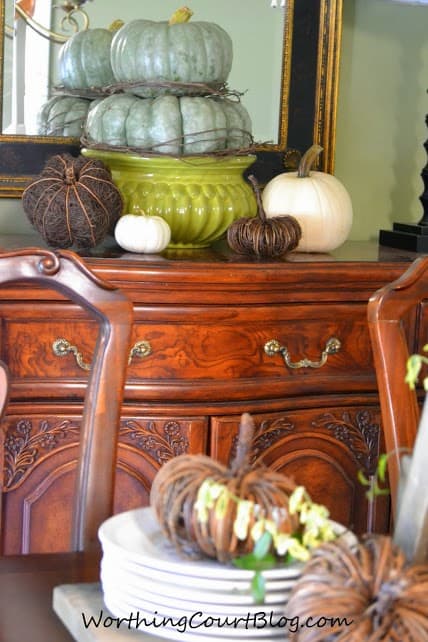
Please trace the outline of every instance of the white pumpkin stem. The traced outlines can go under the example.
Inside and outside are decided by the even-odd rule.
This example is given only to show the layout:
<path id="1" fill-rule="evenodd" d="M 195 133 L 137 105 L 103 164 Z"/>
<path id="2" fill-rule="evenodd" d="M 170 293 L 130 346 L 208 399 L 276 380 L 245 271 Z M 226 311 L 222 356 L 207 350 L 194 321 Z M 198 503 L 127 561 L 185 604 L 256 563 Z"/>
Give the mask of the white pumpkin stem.
<path id="1" fill-rule="evenodd" d="M 108 27 L 108 31 L 112 32 L 116 32 L 117 31 L 125 24 L 123 20 L 119 19 L 115 19 Z"/>
<path id="2" fill-rule="evenodd" d="M 188 22 L 193 14 L 193 11 L 186 6 L 183 6 L 175 11 L 171 16 L 169 20 L 169 25 Z"/>
<path id="3" fill-rule="evenodd" d="M 305 178 L 309 176 L 313 164 L 323 149 L 320 145 L 314 144 L 305 152 L 301 159 L 299 163 L 297 174 L 297 178 Z"/>
<path id="4" fill-rule="evenodd" d="M 248 175 L 248 179 L 252 186 L 255 194 L 257 204 L 258 212 L 258 216 L 263 223 L 267 220 L 267 216 L 265 210 L 263 206 L 260 189 L 257 179 L 254 175 Z"/>
<path id="5" fill-rule="evenodd" d="M 250 458 L 253 440 L 255 432 L 255 424 L 252 416 L 248 413 L 243 413 L 241 417 L 236 454 L 230 467 L 231 472 L 235 476 L 247 469 L 250 463 Z"/>

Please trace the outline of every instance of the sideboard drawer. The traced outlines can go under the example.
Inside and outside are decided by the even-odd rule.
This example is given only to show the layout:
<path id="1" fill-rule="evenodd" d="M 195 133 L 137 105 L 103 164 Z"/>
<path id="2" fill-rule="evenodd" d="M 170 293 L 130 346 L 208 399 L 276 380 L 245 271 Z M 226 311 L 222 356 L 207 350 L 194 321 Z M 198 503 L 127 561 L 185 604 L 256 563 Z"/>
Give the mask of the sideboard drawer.
<path id="1" fill-rule="evenodd" d="M 376 386 L 364 304 L 345 305 L 325 304 L 231 306 L 158 306 L 136 307 L 126 394 L 127 399 L 138 398 L 143 391 L 146 401 L 174 403 L 178 400 L 223 402 L 228 399 L 242 401 L 300 395 L 304 384 L 306 394 L 366 390 L 376 390 Z M 54 316 L 42 305 L 31 310 L 2 313 L 3 323 L 1 354 L 9 366 L 16 389 L 31 385 L 50 388 L 50 396 L 81 393 L 86 383 L 98 330 L 96 321 L 78 314 L 74 306 L 59 305 Z M 55 343 L 64 339 L 55 353 Z M 335 349 L 327 350 L 332 343 Z"/>
<path id="2" fill-rule="evenodd" d="M 23 379 L 51 379 L 74 378 L 79 379 L 86 378 L 95 346 L 98 331 L 97 322 L 71 320 L 63 321 L 44 319 L 34 319 L 26 321 L 19 320 L 6 322 L 3 338 L 2 352 L 11 372 L 12 378 Z M 61 348 L 55 353 L 55 343 L 64 338 L 71 347 L 61 355 Z"/>
<path id="3" fill-rule="evenodd" d="M 49 380 L 56 379 L 61 380 L 65 379 L 78 381 L 86 380 L 89 372 L 99 329 L 96 321 L 67 318 L 67 320 L 51 320 L 47 317 L 27 320 L 18 319 L 14 320 L 9 319 L 4 322 L 4 330 L 2 334 L 1 349 L 2 357 L 8 364 L 12 378 L 23 380 L 28 379 Z M 137 360 L 148 357 L 150 351 L 149 343 L 136 339 L 130 345 L 129 360 Z"/>
<path id="4" fill-rule="evenodd" d="M 39 382 L 56 380 L 55 385 L 66 379 L 87 382 L 88 370 L 78 366 L 75 358 L 61 358 L 55 354 L 53 347 L 56 340 L 64 338 L 81 353 L 83 362 L 89 366 L 95 347 L 98 331 L 98 322 L 78 306 L 68 302 L 58 301 L 54 303 L 42 300 L 38 302 L 1 302 L 0 309 L 1 336 L 0 351 L 1 357 L 8 365 L 12 380 L 12 386 L 24 386 L 31 382 L 38 386 Z"/>
<path id="5" fill-rule="evenodd" d="M 229 393 L 238 399 L 275 396 L 301 391 L 303 381 L 307 392 L 317 392 L 332 388 L 344 391 L 358 387 L 376 389 L 366 317 L 366 306 L 362 304 L 350 305 L 302 305 L 244 306 L 201 308 L 182 308 L 170 313 L 168 309 L 137 312 L 135 336 L 148 342 L 152 351 L 145 360 L 132 360 L 127 381 L 148 386 L 154 380 L 162 384 L 159 389 L 163 398 L 179 398 L 185 386 L 186 397 L 217 399 L 228 398 Z M 288 350 L 290 362 L 288 366 L 280 352 L 269 353 L 267 348 L 273 342 Z M 336 342 L 337 350 L 323 355 L 329 343 Z M 152 385 L 151 392 L 156 395 Z"/>

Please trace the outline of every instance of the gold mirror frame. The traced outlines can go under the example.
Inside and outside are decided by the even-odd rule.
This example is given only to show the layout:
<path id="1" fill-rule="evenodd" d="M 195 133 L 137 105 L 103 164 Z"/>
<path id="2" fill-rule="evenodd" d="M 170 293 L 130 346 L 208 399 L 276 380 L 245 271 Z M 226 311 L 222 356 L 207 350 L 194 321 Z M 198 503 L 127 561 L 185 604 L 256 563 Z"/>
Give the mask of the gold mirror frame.
<path id="1" fill-rule="evenodd" d="M 324 150 L 319 163 L 319 169 L 332 173 L 334 165 L 335 132 L 343 0 L 287 0 L 284 13 L 280 117 L 278 125 L 279 143 L 257 147 L 257 160 L 250 170 L 263 185 L 274 176 L 295 164 L 297 155 L 295 151 L 302 153 L 314 143 L 321 145 Z M 0 197 L 20 197 L 26 184 L 39 173 L 49 156 L 67 151 L 76 155 L 79 151 L 79 141 L 75 139 L 16 135 L 0 135 Z M 3 94 L 4 32 L 5 0 L 0 0 L 0 18 L 2 27 L 0 33 L 0 98 Z"/>

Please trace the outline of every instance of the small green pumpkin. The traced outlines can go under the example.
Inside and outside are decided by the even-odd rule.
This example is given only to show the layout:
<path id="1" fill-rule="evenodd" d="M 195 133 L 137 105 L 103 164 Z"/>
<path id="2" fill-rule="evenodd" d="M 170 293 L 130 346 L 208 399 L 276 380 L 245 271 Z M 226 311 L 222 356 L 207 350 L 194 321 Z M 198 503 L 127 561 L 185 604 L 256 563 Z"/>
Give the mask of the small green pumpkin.
<path id="1" fill-rule="evenodd" d="M 185 155 L 211 152 L 223 149 L 236 149 L 248 147 L 251 143 L 251 119 L 246 109 L 241 103 L 218 97 L 179 97 L 167 95 L 154 98 L 141 98 L 128 94 L 116 94 L 101 100 L 89 111 L 85 131 L 88 144 L 99 143 L 114 146 L 124 146 L 149 150 L 175 155 Z"/>
<path id="2" fill-rule="evenodd" d="M 87 114 L 92 101 L 83 98 L 67 96 L 54 96 L 43 104 L 37 118 L 38 134 L 44 136 L 65 136 L 78 138 L 82 135 Z"/>
<path id="3" fill-rule="evenodd" d="M 128 22 L 117 31 L 111 44 L 111 62 L 114 75 L 118 82 L 164 81 L 183 83 L 223 83 L 227 80 L 232 66 L 233 54 L 232 40 L 226 31 L 217 24 L 209 22 L 154 21 L 139 19 Z M 135 89 L 134 93 L 144 96 L 157 95 L 152 91 Z M 183 19 L 188 19 L 188 15 Z"/>
<path id="4" fill-rule="evenodd" d="M 60 84 L 67 89 L 85 89 L 95 87 L 102 87 L 114 83 L 114 77 L 110 62 L 110 48 L 113 35 L 112 29 L 95 28 L 79 32 L 72 36 L 60 49 L 58 60 L 58 74 Z"/>

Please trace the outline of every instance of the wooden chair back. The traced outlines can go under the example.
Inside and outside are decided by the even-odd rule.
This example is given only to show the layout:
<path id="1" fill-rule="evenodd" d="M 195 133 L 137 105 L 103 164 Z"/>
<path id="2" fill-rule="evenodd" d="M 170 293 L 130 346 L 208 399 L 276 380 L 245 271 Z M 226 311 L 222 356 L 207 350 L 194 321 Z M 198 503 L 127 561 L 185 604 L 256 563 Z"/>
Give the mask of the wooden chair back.
<path id="1" fill-rule="evenodd" d="M 2 494 L 1 489 L 3 488 L 4 478 L 3 468 L 4 456 L 4 440 L 5 436 L 1 420 L 8 402 L 9 388 L 9 376 L 7 367 L 4 362 L 0 360 L 0 535 L 2 531 Z"/>
<path id="2" fill-rule="evenodd" d="M 99 525 L 112 514 L 119 424 L 128 360 L 133 314 L 132 302 L 114 286 L 98 278 L 75 253 L 66 250 L 54 252 L 37 248 L 27 248 L 21 250 L 0 254 L 0 286 L 14 282 L 35 284 L 56 290 L 89 312 L 99 322 L 99 331 L 85 396 L 80 437 L 72 520 L 71 550 L 89 550 L 99 547 L 97 535 Z M 3 367 L 0 371 L 0 403 L 7 400 L 7 373 Z"/>
<path id="3" fill-rule="evenodd" d="M 407 360 L 411 353 L 420 352 L 424 344 L 428 342 L 428 337 L 419 338 L 425 305 L 428 300 L 428 257 L 418 257 L 400 278 L 378 290 L 370 299 L 368 305 L 368 322 L 379 393 L 382 421 L 386 450 L 389 454 L 388 469 L 393 515 L 396 507 L 400 469 L 400 458 L 404 451 L 413 447 L 419 423 L 420 413 L 417 395 L 405 381 Z"/>
<path id="4" fill-rule="evenodd" d="M 7 367 L 3 361 L 0 361 L 0 421 L 3 416 L 7 403 L 8 399 L 9 387 L 9 380 L 8 371 Z"/>

